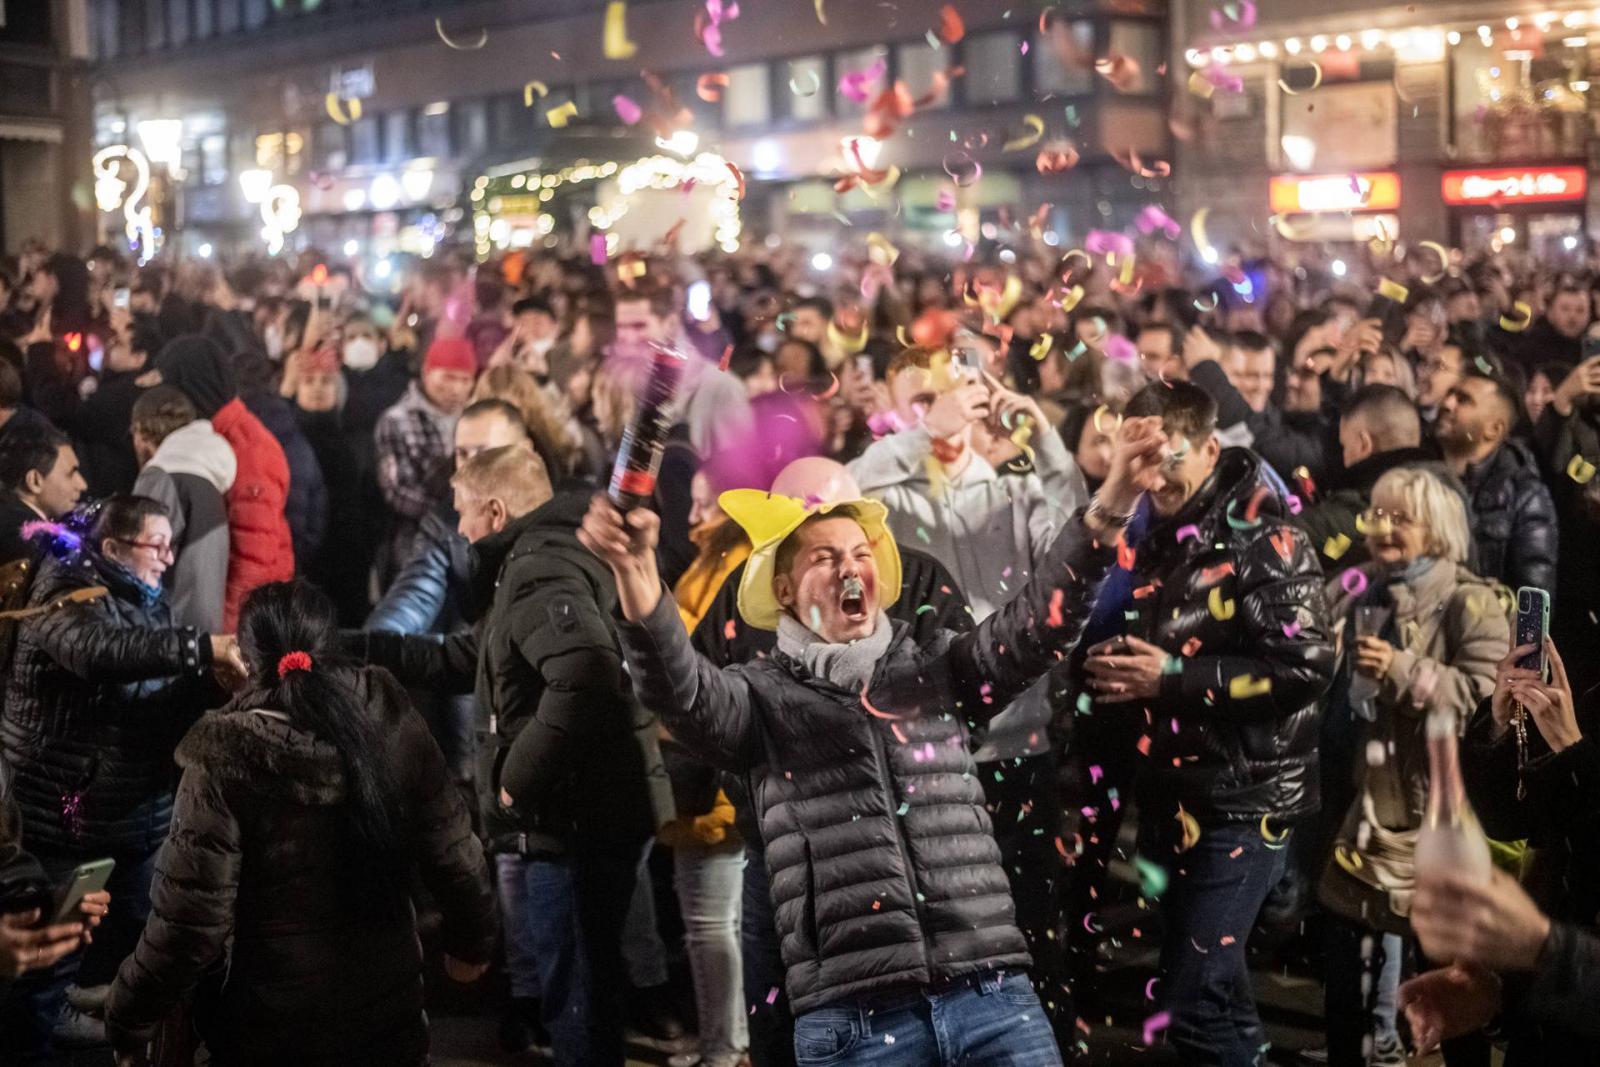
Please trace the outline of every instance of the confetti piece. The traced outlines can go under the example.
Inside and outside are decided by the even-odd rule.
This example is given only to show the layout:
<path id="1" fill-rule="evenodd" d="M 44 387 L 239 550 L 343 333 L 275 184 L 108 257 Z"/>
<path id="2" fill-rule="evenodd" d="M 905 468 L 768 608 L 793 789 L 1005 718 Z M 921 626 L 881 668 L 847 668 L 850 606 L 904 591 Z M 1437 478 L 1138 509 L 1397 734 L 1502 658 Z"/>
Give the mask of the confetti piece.
<path id="1" fill-rule="evenodd" d="M 1186 811 L 1180 802 L 1174 818 L 1180 825 L 1181 834 L 1177 849 L 1179 853 L 1186 852 L 1193 848 L 1200 838 L 1201 832 L 1198 822 L 1191 814 Z"/>
<path id="2" fill-rule="evenodd" d="M 1052 147 L 1041 150 L 1036 157 L 1035 164 L 1037 171 L 1044 174 L 1054 174 L 1064 172 L 1077 166 L 1081 155 L 1075 146 L 1067 143 L 1059 147 Z"/>
<path id="3" fill-rule="evenodd" d="M 1215 92 L 1216 86 L 1200 71 L 1196 70 L 1192 72 L 1188 80 L 1187 86 L 1190 93 L 1204 99 L 1210 99 Z"/>
<path id="4" fill-rule="evenodd" d="M 1118 565 L 1122 570 L 1131 572 L 1134 568 L 1137 552 L 1132 546 L 1128 545 L 1125 539 L 1119 537 L 1116 547 Z"/>
<path id="5" fill-rule="evenodd" d="M 1378 294 L 1400 304 L 1404 304 L 1409 296 L 1409 289 L 1386 277 L 1380 277 L 1378 285 Z"/>
<path id="6" fill-rule="evenodd" d="M 1211 26 L 1216 32 L 1230 32 L 1234 30 L 1248 29 L 1255 24 L 1257 15 L 1256 5 L 1251 0 L 1233 0 L 1219 9 L 1212 9 L 1209 15 Z"/>
<path id="7" fill-rule="evenodd" d="M 1228 621 L 1234 617 L 1236 609 L 1235 601 L 1231 598 L 1224 599 L 1222 595 L 1222 589 L 1220 585 L 1212 588 L 1208 596 L 1208 607 L 1211 615 L 1219 621 Z"/>
<path id="8" fill-rule="evenodd" d="M 1139 81 L 1141 68 L 1137 61 L 1126 55 L 1114 54 L 1095 60 L 1094 69 L 1111 84 L 1118 93 L 1126 93 L 1133 89 Z"/>
<path id="9" fill-rule="evenodd" d="M 1301 633 L 1303 628 L 1300 622 L 1297 620 L 1291 623 L 1285 624 L 1281 627 L 1286 637 L 1292 640 Z"/>
<path id="10" fill-rule="evenodd" d="M 1358 568 L 1353 567 L 1342 573 L 1340 580 L 1341 587 L 1350 597 L 1358 597 L 1368 588 L 1368 580 L 1365 574 Z"/>
<path id="11" fill-rule="evenodd" d="M 1135 225 L 1141 233 L 1149 235 L 1161 230 L 1171 240 L 1176 240 L 1182 232 L 1182 226 L 1174 220 L 1160 206 L 1152 204 L 1145 207 L 1136 218 Z"/>
<path id="12" fill-rule="evenodd" d="M 1518 300 L 1514 303 L 1513 310 L 1517 313 L 1515 318 L 1504 315 L 1500 316 L 1499 324 L 1501 328 L 1507 332 L 1517 333 L 1526 330 L 1531 324 L 1533 317 L 1532 309 L 1526 302 Z"/>
<path id="13" fill-rule="evenodd" d="M 603 53 L 606 59 L 623 60 L 633 57 L 637 51 L 637 45 L 628 39 L 626 22 L 627 6 L 625 0 L 610 0 L 606 8 L 603 32 Z"/>
<path id="14" fill-rule="evenodd" d="M 959 189 L 974 186 L 982 177 L 982 166 L 966 151 L 958 151 L 946 155 L 942 163 L 942 168 Z"/>
<path id="15" fill-rule="evenodd" d="M 1280 833 L 1274 835 L 1269 825 L 1269 816 L 1263 814 L 1259 825 L 1260 833 L 1264 841 L 1270 845 L 1275 844 L 1281 845 L 1288 838 L 1290 831 L 1287 827 Z"/>
<path id="16" fill-rule="evenodd" d="M 1342 532 L 1328 538 L 1323 547 L 1323 555 L 1332 560 L 1338 560 L 1350 549 L 1352 542 L 1350 537 Z"/>
<path id="17" fill-rule="evenodd" d="M 1241 700 L 1267 695 L 1271 689 L 1271 677 L 1256 678 L 1248 673 L 1231 678 L 1229 684 L 1229 694 L 1232 699 Z"/>
<path id="18" fill-rule="evenodd" d="M 880 56 L 872 65 L 861 70 L 848 72 L 840 77 L 838 85 L 839 93 L 857 103 L 863 104 L 867 102 L 875 85 L 884 77 L 887 71 L 887 60 Z"/>
<path id="19" fill-rule="evenodd" d="M 471 51 L 483 48 L 489 39 L 489 34 L 487 28 L 480 28 L 478 39 L 471 43 L 463 43 L 453 40 L 445 31 L 442 18 L 436 18 L 435 22 L 437 35 L 446 46 L 454 50 Z"/>
<path id="20" fill-rule="evenodd" d="M 962 40 L 965 35 L 965 25 L 959 13 L 951 5 L 947 4 L 940 9 L 940 23 L 936 30 L 938 38 L 946 44 L 952 45 Z"/>
<path id="21" fill-rule="evenodd" d="M 1092 255 L 1103 255 L 1132 256 L 1136 253 L 1133 239 L 1124 234 L 1101 230 L 1092 230 L 1087 236 L 1084 247 Z"/>
<path id="22" fill-rule="evenodd" d="M 1042 139 L 1045 129 L 1044 119 L 1035 114 L 1027 114 L 1022 120 L 1024 125 L 1028 127 L 1029 132 L 1019 137 L 1005 142 L 1002 146 L 1002 151 L 1007 152 L 1024 150 L 1033 147 Z"/>
<path id="23" fill-rule="evenodd" d="M 780 987 L 774 986 L 769 991 L 766 998 L 766 1003 L 769 1005 L 773 1005 L 780 994 Z"/>
<path id="24" fill-rule="evenodd" d="M 1194 524 L 1187 524 L 1178 529 L 1176 535 L 1176 541 L 1180 544 L 1189 539 L 1199 540 L 1200 536 L 1200 532 L 1198 526 Z"/>
<path id="25" fill-rule="evenodd" d="M 1288 95 L 1297 95 L 1314 91 L 1322 85 L 1323 73 L 1321 65 L 1315 61 L 1308 61 L 1303 65 L 1295 69 L 1304 69 L 1308 67 L 1312 73 L 1312 80 L 1310 85 L 1298 89 L 1291 85 L 1288 77 L 1291 71 L 1289 66 L 1284 66 L 1284 75 L 1278 79 L 1278 85 L 1281 91 Z"/>
<path id="26" fill-rule="evenodd" d="M 1169 879 L 1167 871 L 1161 866 L 1136 854 L 1134 864 L 1140 879 L 1140 894 L 1150 900 L 1158 900 L 1168 887 Z"/>
<path id="27" fill-rule="evenodd" d="M 737 184 L 735 200 L 740 202 L 745 198 L 746 190 L 746 180 L 741 170 L 731 161 L 725 161 L 726 167 L 732 175 Z"/>
<path id="28" fill-rule="evenodd" d="M 637 124 L 642 119 L 642 110 L 638 104 L 627 96 L 619 94 L 613 98 L 613 106 L 618 116 L 624 124 L 629 126 Z"/>
<path id="29" fill-rule="evenodd" d="M 734 346 L 730 344 L 725 347 L 725 349 L 719 361 L 719 370 L 726 371 L 730 365 L 732 356 L 734 352 Z"/>
<path id="30" fill-rule="evenodd" d="M 815 69 L 808 69 L 803 72 L 803 76 L 791 77 L 789 87 L 792 94 L 801 98 L 809 98 L 814 96 L 821 90 L 821 79 Z"/>
<path id="31" fill-rule="evenodd" d="M 549 91 L 548 87 L 544 82 L 537 80 L 531 80 L 525 84 L 523 92 L 524 107 L 532 107 L 535 96 L 541 99 L 548 96 Z"/>
<path id="32" fill-rule="evenodd" d="M 1144 997 L 1146 1001 L 1154 1001 L 1154 989 L 1159 981 L 1159 976 L 1148 979 L 1144 989 Z"/>
<path id="33" fill-rule="evenodd" d="M 1043 361 L 1048 355 L 1053 344 L 1053 335 L 1046 332 L 1040 335 L 1029 348 L 1029 356 L 1037 361 Z"/>
<path id="34" fill-rule="evenodd" d="M 570 120 L 577 115 L 577 108 L 575 103 L 570 100 L 560 105 L 550 109 L 546 113 L 546 118 L 550 127 L 558 129 L 565 128 Z"/>
<path id="35" fill-rule="evenodd" d="M 1575 454 L 1567 466 L 1566 475 L 1579 485 L 1584 485 L 1593 479 L 1596 473 L 1596 466 L 1588 461 L 1580 454 Z"/>
<path id="36" fill-rule="evenodd" d="M 718 102 L 723 98 L 723 94 L 730 82 L 729 75 L 721 73 L 708 73 L 700 76 L 697 81 L 696 86 L 697 95 L 704 101 L 713 103 Z"/>
<path id="37" fill-rule="evenodd" d="M 1287 563 L 1291 561 L 1294 549 L 1294 533 L 1287 529 L 1282 529 L 1273 533 L 1269 539 L 1275 550 L 1282 560 Z"/>
<path id="38" fill-rule="evenodd" d="M 819 23 L 827 26 L 827 20 L 824 8 L 824 0 L 814 0 L 814 10 Z"/>

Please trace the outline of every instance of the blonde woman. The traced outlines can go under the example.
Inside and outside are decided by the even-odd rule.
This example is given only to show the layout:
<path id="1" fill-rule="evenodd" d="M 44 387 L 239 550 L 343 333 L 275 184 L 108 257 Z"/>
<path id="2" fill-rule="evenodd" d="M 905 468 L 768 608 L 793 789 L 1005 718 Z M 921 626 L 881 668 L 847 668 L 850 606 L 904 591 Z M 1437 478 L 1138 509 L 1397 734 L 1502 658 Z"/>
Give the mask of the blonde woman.
<path id="1" fill-rule="evenodd" d="M 518 411 L 537 445 L 549 458 L 559 473 L 571 473 L 578 456 L 580 433 L 577 423 L 556 392 L 541 386 L 529 372 L 511 365 L 489 367 L 477 380 L 471 396 L 471 402 L 487 399 L 500 399 L 512 404 Z"/>
<path id="2" fill-rule="evenodd" d="M 1510 630 L 1502 586 L 1473 574 L 1466 564 L 1471 538 L 1462 495 L 1432 468 L 1401 467 L 1384 474 L 1373 487 L 1372 506 L 1359 521 L 1370 549 L 1371 561 L 1332 577 L 1328 590 L 1336 626 L 1342 623 L 1343 672 L 1330 697 L 1324 732 L 1329 801 L 1350 791 L 1338 781 L 1353 764 L 1361 783 L 1335 847 L 1361 852 L 1362 862 L 1334 867 L 1323 880 L 1323 901 L 1349 921 L 1331 921 L 1326 1001 L 1330 1063 L 1404 1063 L 1404 1053 L 1395 1027 L 1394 998 L 1400 975 L 1401 939 L 1413 887 L 1412 855 L 1429 788 L 1423 718 L 1434 709 L 1449 710 L 1463 723 L 1480 701 L 1493 693 L 1497 665 L 1509 650 Z M 1381 951 L 1370 954 L 1379 970 L 1375 1005 L 1364 1004 L 1361 992 L 1361 941 L 1382 931 Z M 1371 1045 L 1364 1044 L 1371 1010 Z"/>

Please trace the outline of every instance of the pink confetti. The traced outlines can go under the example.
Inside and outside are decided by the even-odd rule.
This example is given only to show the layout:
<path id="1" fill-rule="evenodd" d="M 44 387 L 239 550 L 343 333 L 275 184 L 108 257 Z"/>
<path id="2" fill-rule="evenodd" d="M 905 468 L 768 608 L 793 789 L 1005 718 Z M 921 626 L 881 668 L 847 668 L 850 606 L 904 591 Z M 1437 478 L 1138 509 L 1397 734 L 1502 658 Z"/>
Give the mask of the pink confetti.
<path id="1" fill-rule="evenodd" d="M 1160 206 L 1152 204 L 1145 207 L 1136 219 L 1135 224 L 1142 234 L 1149 235 L 1159 230 L 1165 233 L 1168 239 L 1176 240 L 1182 233 L 1182 226 L 1170 217 Z"/>
<path id="2" fill-rule="evenodd" d="M 885 76 L 887 69 L 886 58 L 880 57 L 870 66 L 858 71 L 847 72 L 839 78 L 838 89 L 841 94 L 858 103 L 866 103 L 870 97 L 875 83 Z"/>
<path id="3" fill-rule="evenodd" d="M 1091 777 L 1091 783 L 1098 783 L 1103 776 L 1103 768 L 1099 765 L 1090 765 L 1089 770 Z"/>
<path id="4" fill-rule="evenodd" d="M 1094 230 L 1088 234 L 1084 247 L 1092 255 L 1113 255 L 1132 256 L 1135 252 L 1135 247 L 1132 239 L 1124 234 L 1100 230 Z"/>
<path id="5" fill-rule="evenodd" d="M 1133 343 L 1126 337 L 1116 334 L 1112 334 L 1107 337 L 1104 343 L 1104 353 L 1107 358 L 1120 362 L 1127 363 L 1137 360 L 1138 352 Z"/>
<path id="6" fill-rule="evenodd" d="M 1156 1034 L 1163 1031 L 1170 1025 L 1171 1019 L 1170 1013 L 1163 1011 L 1154 1014 L 1144 1021 L 1143 1028 L 1143 1039 L 1146 1046 L 1154 1045 Z"/>
<path id="7" fill-rule="evenodd" d="M 936 210 L 947 213 L 954 210 L 957 202 L 955 192 L 948 188 L 942 188 L 939 192 L 936 199 Z"/>
<path id="8" fill-rule="evenodd" d="M 1212 28 L 1218 32 L 1247 29 L 1255 24 L 1257 16 L 1256 5 L 1250 0 L 1231 0 L 1221 8 L 1211 10 L 1209 17 Z"/>
<path id="9" fill-rule="evenodd" d="M 1302 629 L 1302 624 L 1298 621 L 1283 625 L 1282 629 L 1286 637 L 1292 639 L 1298 635 Z"/>
<path id="10" fill-rule="evenodd" d="M 775 986 L 770 989 L 765 1001 L 769 1005 L 773 1005 L 780 994 L 780 987 Z"/>
<path id="11" fill-rule="evenodd" d="M 1214 63 L 1203 72 L 1204 79 L 1216 88 L 1228 93 L 1242 93 L 1244 89 L 1243 79 L 1220 65 Z"/>
<path id="12" fill-rule="evenodd" d="M 1197 525 L 1193 524 L 1189 524 L 1179 528 L 1176 534 L 1177 542 L 1181 544 L 1187 539 L 1191 538 L 1197 540 L 1200 538 L 1200 532 Z"/>
<path id="13" fill-rule="evenodd" d="M 1148 980 L 1144 989 L 1144 996 L 1146 1000 L 1154 1001 L 1154 986 L 1159 982 L 1159 977 L 1153 977 Z"/>
<path id="14" fill-rule="evenodd" d="M 613 100 L 614 107 L 619 118 L 627 125 L 637 124 L 642 119 L 642 110 L 637 103 L 625 95 L 618 94 Z"/>
<path id="15" fill-rule="evenodd" d="M 600 233 L 596 233 L 591 236 L 590 245 L 590 254 L 592 264 L 597 266 L 604 265 L 607 261 L 606 235 Z"/>
<path id="16" fill-rule="evenodd" d="M 1368 588 L 1368 581 L 1364 573 L 1356 568 L 1350 568 L 1343 573 L 1340 580 L 1341 586 L 1346 593 L 1352 597 L 1358 597 Z"/>

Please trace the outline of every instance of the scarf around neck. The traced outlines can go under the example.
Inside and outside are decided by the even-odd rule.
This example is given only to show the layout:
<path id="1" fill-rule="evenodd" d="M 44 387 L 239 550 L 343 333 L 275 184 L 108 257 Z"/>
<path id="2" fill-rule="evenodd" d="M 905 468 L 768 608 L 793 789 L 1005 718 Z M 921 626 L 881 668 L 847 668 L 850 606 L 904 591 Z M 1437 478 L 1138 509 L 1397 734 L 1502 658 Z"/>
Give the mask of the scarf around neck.
<path id="1" fill-rule="evenodd" d="M 777 637 L 778 650 L 803 664 L 811 674 L 850 691 L 861 691 L 870 680 L 875 664 L 887 651 L 892 635 L 892 626 L 886 613 L 879 610 L 875 630 L 866 637 L 847 643 L 830 643 L 786 612 L 779 615 Z"/>

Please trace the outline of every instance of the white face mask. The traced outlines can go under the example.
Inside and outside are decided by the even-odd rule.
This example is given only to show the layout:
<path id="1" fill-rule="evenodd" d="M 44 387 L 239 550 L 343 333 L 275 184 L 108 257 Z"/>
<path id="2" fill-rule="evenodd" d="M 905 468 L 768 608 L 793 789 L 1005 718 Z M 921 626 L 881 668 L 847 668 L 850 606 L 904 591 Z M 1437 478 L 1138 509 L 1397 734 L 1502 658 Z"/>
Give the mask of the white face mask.
<path id="1" fill-rule="evenodd" d="M 268 324 L 263 331 L 263 337 L 266 353 L 271 360 L 278 361 L 282 358 L 284 343 L 284 332 L 281 326 L 274 324 Z"/>
<path id="2" fill-rule="evenodd" d="M 528 341 L 528 346 L 529 350 L 536 355 L 541 356 L 546 355 L 553 347 L 557 338 L 553 335 L 546 338 Z"/>
<path id="3" fill-rule="evenodd" d="M 343 363 L 349 369 L 359 371 L 367 370 L 374 366 L 380 357 L 379 345 L 376 339 L 368 337 L 357 337 L 345 342 L 342 351 Z"/>

